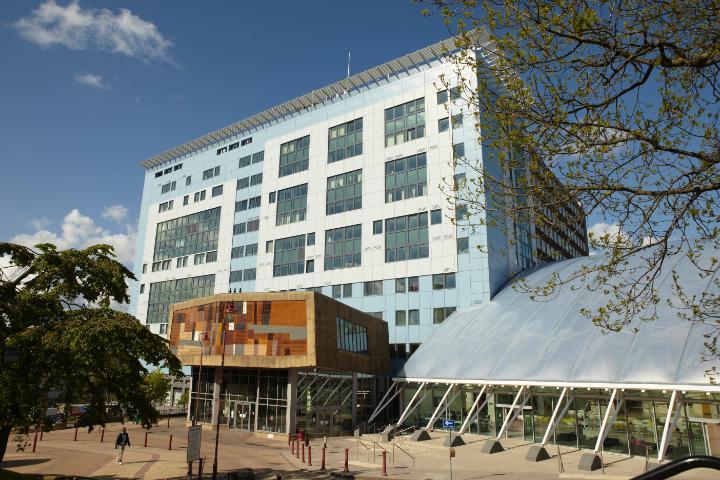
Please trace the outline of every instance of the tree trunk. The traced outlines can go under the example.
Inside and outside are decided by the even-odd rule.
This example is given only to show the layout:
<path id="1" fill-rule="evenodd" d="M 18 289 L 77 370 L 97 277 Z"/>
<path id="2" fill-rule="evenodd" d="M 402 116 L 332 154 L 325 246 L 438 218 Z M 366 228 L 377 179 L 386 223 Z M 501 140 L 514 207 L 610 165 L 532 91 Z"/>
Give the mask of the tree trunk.
<path id="1" fill-rule="evenodd" d="M 5 454 L 10 434 L 13 428 L 9 426 L 2 426 L 0 429 L 0 463 L 1 465 Z"/>

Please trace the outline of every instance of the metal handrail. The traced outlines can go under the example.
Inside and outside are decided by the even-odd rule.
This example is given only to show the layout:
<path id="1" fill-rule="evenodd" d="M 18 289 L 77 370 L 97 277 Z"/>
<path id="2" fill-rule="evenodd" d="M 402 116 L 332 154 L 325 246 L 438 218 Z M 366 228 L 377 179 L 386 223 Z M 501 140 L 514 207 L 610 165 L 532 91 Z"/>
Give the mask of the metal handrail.
<path id="1" fill-rule="evenodd" d="M 707 468 L 720 470 L 720 458 L 703 455 L 693 455 L 679 458 L 633 478 L 632 480 L 664 480 L 685 471 L 698 468 Z"/>
<path id="2" fill-rule="evenodd" d="M 370 447 L 369 447 L 362 442 L 361 440 L 357 440 L 356 445 L 356 461 L 358 461 L 359 452 L 358 448 L 358 444 L 362 446 L 366 449 L 367 453 L 368 461 L 369 463 L 369 453 Z"/>
<path id="3" fill-rule="evenodd" d="M 406 455 L 411 458 L 413 468 L 415 465 L 415 457 L 398 445 L 394 443 L 393 444 L 392 443 L 393 447 L 392 464 L 394 465 L 394 461 L 395 457 L 394 449 L 396 448 L 398 449 Z"/>

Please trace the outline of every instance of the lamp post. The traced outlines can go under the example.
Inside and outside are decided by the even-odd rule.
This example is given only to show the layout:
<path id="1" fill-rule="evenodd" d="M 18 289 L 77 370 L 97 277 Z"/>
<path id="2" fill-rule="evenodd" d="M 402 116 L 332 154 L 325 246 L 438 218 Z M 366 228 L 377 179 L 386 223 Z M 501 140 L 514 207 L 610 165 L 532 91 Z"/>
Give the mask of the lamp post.
<path id="1" fill-rule="evenodd" d="M 199 400 L 200 388 L 202 380 L 201 376 L 202 374 L 203 361 L 203 357 L 205 345 L 209 343 L 209 337 L 207 332 L 200 332 L 200 336 L 199 341 L 201 348 L 201 352 L 199 369 L 198 378 L 198 384 L 196 389 L 196 393 L 194 413 L 192 425 L 196 426 L 198 422 L 198 416 Z"/>
<path id="2" fill-rule="evenodd" d="M 225 350 L 226 341 L 225 330 L 225 316 L 220 318 L 221 338 L 222 342 L 221 353 L 220 390 L 218 402 L 222 401 L 224 386 L 224 372 Z M 217 469 L 218 465 L 217 461 L 218 457 L 218 450 L 221 416 L 221 410 L 218 404 L 217 422 L 216 425 L 216 434 L 213 465 L 212 476 L 212 480 L 217 480 Z M 232 302 L 226 305 L 225 313 L 234 313 L 234 308 Z"/>

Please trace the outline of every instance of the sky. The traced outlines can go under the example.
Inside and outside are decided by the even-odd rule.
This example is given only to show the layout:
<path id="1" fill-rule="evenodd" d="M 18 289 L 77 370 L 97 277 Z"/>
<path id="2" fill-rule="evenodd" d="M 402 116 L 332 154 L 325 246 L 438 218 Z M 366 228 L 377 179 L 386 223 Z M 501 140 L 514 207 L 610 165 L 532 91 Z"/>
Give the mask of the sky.
<path id="1" fill-rule="evenodd" d="M 114 244 L 120 260 L 131 266 L 143 181 L 140 161 L 206 133 L 343 78 L 347 73 L 347 56 L 350 51 L 352 74 L 447 38 L 449 33 L 439 17 L 424 17 L 412 0 L 321 0 L 256 2 L 220 1 L 189 2 L 124 0 L 115 2 L 50 0 L 3 0 L 0 19 L 0 240 L 31 244 L 49 240 L 62 248 L 81 247 L 100 242 Z"/>

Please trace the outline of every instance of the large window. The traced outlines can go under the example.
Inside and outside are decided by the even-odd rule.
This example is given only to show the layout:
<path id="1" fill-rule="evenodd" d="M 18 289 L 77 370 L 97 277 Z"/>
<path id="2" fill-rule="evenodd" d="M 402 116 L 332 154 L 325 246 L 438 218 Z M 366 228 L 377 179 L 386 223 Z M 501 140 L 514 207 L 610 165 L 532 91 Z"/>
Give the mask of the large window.
<path id="1" fill-rule="evenodd" d="M 276 225 L 283 225 L 297 222 L 304 221 L 306 216 L 308 184 L 304 184 L 282 190 L 278 192 L 277 200 Z"/>
<path id="2" fill-rule="evenodd" d="M 437 274 L 433 275 L 432 279 L 433 285 L 433 290 L 446 289 L 454 289 L 456 285 L 455 273 L 446 273 L 442 274 Z"/>
<path id="3" fill-rule="evenodd" d="M 355 323 L 336 316 L 337 335 L 337 349 L 358 353 L 368 353 L 368 342 L 367 327 Z"/>
<path id="4" fill-rule="evenodd" d="M 300 235 L 276 240 L 274 245 L 273 277 L 301 274 L 304 273 L 305 261 L 305 235 Z"/>
<path id="5" fill-rule="evenodd" d="M 442 307 L 438 308 L 433 308 L 433 323 L 438 324 L 442 323 L 449 316 L 456 311 L 456 307 Z"/>
<path id="6" fill-rule="evenodd" d="M 157 225 L 154 253 L 154 261 L 169 259 L 176 257 L 214 250 L 218 249 L 218 234 L 220 219 L 220 207 L 211 209 L 159 223 Z"/>
<path id="7" fill-rule="evenodd" d="M 419 154 L 391 161 L 385 163 L 385 202 L 387 203 L 427 195 L 427 174 L 426 153 Z"/>
<path id="8" fill-rule="evenodd" d="M 359 266 L 361 265 L 361 225 L 357 225 L 344 227 L 326 231 L 325 252 L 325 270 L 329 270 Z"/>
<path id="9" fill-rule="evenodd" d="M 333 127 L 329 129 L 328 150 L 328 163 L 330 163 L 358 155 L 362 154 L 362 128 L 363 130 L 362 117 L 352 121 Z"/>
<path id="10" fill-rule="evenodd" d="M 205 170 L 203 173 L 203 180 L 206 180 L 212 178 L 216 176 L 219 176 L 220 172 L 220 166 L 216 166 L 216 167 L 209 169 Z"/>
<path id="11" fill-rule="evenodd" d="M 215 275 L 201 276 L 151 283 L 149 290 L 148 307 L 146 324 L 166 323 L 168 319 L 168 314 L 171 304 L 196 298 L 212 295 L 214 293 Z"/>
<path id="12" fill-rule="evenodd" d="M 374 296 L 383 294 L 383 283 L 382 279 L 377 281 L 369 281 L 364 283 L 364 296 Z"/>
<path id="13" fill-rule="evenodd" d="M 280 148 L 279 176 L 281 177 L 307 170 L 309 163 L 309 147 L 310 135 L 282 144 Z"/>
<path id="14" fill-rule="evenodd" d="M 405 142 L 424 137 L 425 129 L 425 115 L 424 98 L 420 98 L 385 110 L 385 146 L 387 147 L 400 144 Z"/>
<path id="15" fill-rule="evenodd" d="M 357 170 L 330 177 L 327 180 L 326 214 L 329 215 L 362 208 L 362 170 Z"/>
<path id="16" fill-rule="evenodd" d="M 427 211 L 422 213 L 392 218 L 386 220 L 385 232 L 385 262 L 391 262 L 409 260 L 429 257 L 428 216 Z"/>

